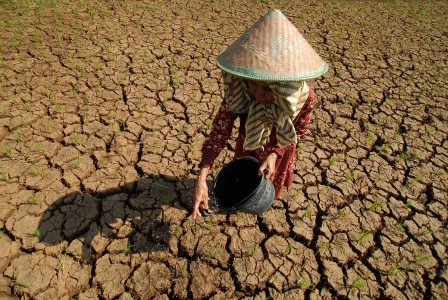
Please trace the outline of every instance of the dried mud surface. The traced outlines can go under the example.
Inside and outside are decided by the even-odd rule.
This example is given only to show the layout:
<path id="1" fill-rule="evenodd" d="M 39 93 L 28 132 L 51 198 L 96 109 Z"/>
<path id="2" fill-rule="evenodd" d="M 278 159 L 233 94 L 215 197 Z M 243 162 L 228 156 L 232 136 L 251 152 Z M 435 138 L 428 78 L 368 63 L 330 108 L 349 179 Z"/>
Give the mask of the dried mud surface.
<path id="1" fill-rule="evenodd" d="M 448 299 L 447 261 L 448 135 L 447 118 L 447 23 L 448 7 L 445 1 L 329 1 L 294 4 L 259 1 L 170 1 L 15 1 L 0 1 L 0 124 L 1 157 L 0 164 L 0 299 L 260 299 Z M 195 222 L 189 217 L 201 146 L 222 97 L 221 75 L 215 64 L 215 56 L 224 49 L 271 7 L 280 8 L 331 66 L 326 76 L 308 83 L 315 88 L 318 100 L 310 133 L 299 143 L 294 184 L 263 217 L 240 214 L 208 217 Z M 233 143 L 220 155 L 210 182 L 220 166 L 232 158 Z"/>

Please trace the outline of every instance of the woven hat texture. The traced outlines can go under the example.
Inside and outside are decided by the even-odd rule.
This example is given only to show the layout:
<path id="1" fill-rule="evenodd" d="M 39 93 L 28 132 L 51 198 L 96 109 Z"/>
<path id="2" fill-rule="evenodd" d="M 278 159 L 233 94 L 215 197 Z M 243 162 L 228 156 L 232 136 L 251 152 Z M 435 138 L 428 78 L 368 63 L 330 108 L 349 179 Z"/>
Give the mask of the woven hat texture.
<path id="1" fill-rule="evenodd" d="M 328 66 L 299 32 L 280 10 L 274 10 L 269 12 L 259 20 L 251 27 L 238 39 L 224 51 L 217 56 L 217 63 L 219 68 L 226 72 L 246 79 L 266 81 L 300 81 L 315 78 L 320 76 L 328 70 Z"/>

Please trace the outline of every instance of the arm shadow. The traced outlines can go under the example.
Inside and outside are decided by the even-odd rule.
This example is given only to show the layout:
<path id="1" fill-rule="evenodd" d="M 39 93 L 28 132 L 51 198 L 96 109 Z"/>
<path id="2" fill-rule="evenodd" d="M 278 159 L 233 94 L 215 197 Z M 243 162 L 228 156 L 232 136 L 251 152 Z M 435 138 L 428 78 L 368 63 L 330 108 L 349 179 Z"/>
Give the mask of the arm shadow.
<path id="1" fill-rule="evenodd" d="M 158 175 L 143 178 L 137 181 L 128 183 L 122 186 L 93 193 L 87 193 L 73 192 L 59 198 L 46 209 L 39 222 L 40 242 L 49 245 L 65 244 L 67 247 L 65 252 L 88 263 L 105 253 L 143 253 L 169 250 L 171 235 L 176 235 L 179 227 L 189 216 L 192 209 L 192 200 L 195 183 L 193 179 L 185 179 L 181 180 L 168 176 Z"/>

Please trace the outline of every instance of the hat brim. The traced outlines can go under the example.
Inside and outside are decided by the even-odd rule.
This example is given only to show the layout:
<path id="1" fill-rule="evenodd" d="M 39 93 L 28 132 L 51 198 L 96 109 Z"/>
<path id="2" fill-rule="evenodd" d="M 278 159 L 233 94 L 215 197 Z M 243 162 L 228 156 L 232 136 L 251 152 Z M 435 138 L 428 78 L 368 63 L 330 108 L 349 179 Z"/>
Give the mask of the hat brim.
<path id="1" fill-rule="evenodd" d="M 328 71 L 328 66 L 326 62 L 322 60 L 321 66 L 311 72 L 303 72 L 291 75 L 285 74 L 281 74 L 260 70 L 256 70 L 248 68 L 240 67 L 230 64 L 225 61 L 221 60 L 221 55 L 224 51 L 218 55 L 217 60 L 217 66 L 222 70 L 232 75 L 242 78 L 251 80 L 271 82 L 286 81 L 300 81 L 313 79 L 319 77 Z"/>

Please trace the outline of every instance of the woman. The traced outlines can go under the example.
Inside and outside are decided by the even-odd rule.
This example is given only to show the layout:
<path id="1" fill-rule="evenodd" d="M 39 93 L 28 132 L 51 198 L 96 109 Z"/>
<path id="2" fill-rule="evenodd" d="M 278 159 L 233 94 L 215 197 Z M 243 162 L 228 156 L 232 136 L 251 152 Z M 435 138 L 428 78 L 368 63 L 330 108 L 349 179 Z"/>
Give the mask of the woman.
<path id="1" fill-rule="evenodd" d="M 230 137 L 235 119 L 239 117 L 240 124 L 234 157 L 251 156 L 262 162 L 259 170 L 259 174 L 266 170 L 268 179 L 274 183 L 276 200 L 279 196 L 283 186 L 288 187 L 292 184 L 297 142 L 308 130 L 315 99 L 313 90 L 308 88 L 304 80 L 317 77 L 325 73 L 328 67 L 285 16 L 280 11 L 276 10 L 268 13 L 243 34 L 239 39 L 217 57 L 218 67 L 222 68 L 224 83 L 224 100 L 213 122 L 211 131 L 202 148 L 203 155 L 200 164 L 200 171 L 196 182 L 194 198 L 193 219 L 200 215 L 199 208 L 208 209 L 208 188 L 206 184 L 206 178 L 214 161 Z"/>

